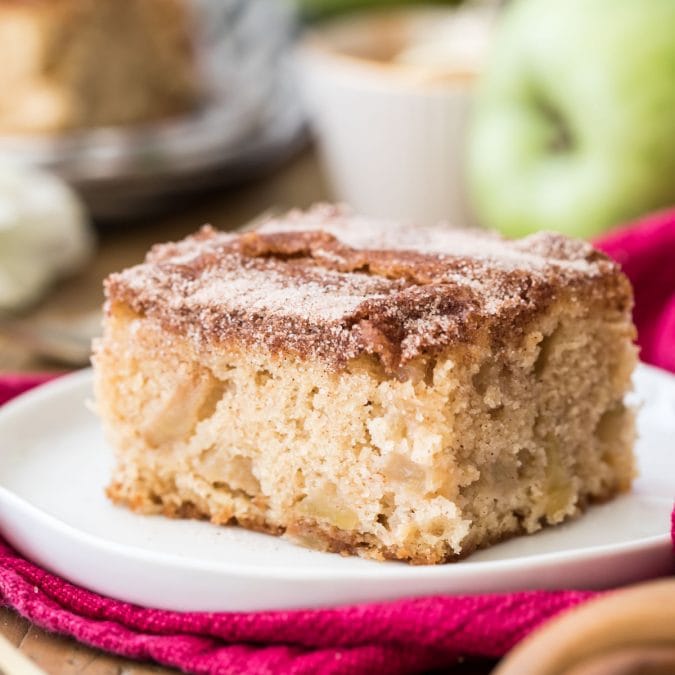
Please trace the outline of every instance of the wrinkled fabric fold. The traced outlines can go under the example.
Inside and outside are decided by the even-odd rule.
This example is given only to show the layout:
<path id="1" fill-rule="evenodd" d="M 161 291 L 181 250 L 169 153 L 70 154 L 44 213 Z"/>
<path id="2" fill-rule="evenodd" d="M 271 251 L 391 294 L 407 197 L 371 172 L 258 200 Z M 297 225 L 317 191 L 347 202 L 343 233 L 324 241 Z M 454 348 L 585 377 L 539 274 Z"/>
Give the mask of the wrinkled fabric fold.
<path id="1" fill-rule="evenodd" d="M 52 631 L 71 635 L 85 643 L 136 659 L 150 659 L 195 673 L 270 672 L 312 673 L 317 672 L 345 673 L 383 671 L 404 673 L 451 665 L 461 655 L 499 657 L 546 619 L 595 595 L 591 592 L 570 591 L 517 593 L 496 595 L 418 598 L 394 602 L 327 609 L 245 613 L 180 613 L 141 608 L 91 593 L 36 567 L 4 544 L 0 548 L 0 593 L 6 603 L 37 624 Z"/>

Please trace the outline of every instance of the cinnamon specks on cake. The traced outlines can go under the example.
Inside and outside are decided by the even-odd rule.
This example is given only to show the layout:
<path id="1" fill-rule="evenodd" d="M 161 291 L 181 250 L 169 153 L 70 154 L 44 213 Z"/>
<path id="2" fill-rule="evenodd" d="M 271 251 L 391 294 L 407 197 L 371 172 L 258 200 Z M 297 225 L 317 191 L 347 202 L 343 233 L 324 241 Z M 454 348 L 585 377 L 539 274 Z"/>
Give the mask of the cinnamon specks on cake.
<path id="1" fill-rule="evenodd" d="M 144 263 L 111 276 L 106 283 L 109 300 L 121 299 L 139 313 L 156 317 L 169 329 L 188 330 L 195 340 L 240 340 L 276 351 L 318 357 L 337 367 L 361 353 L 377 354 L 387 369 L 393 369 L 422 353 L 432 353 L 453 342 L 470 340 L 478 328 L 493 324 L 492 337 L 497 342 L 505 332 L 518 330 L 534 308 L 552 301 L 561 289 L 576 289 L 579 294 L 601 295 L 603 303 L 615 297 L 618 306 L 625 301 L 625 281 L 616 266 L 586 243 L 546 232 L 513 242 L 481 230 L 455 230 L 443 227 L 415 227 L 354 216 L 339 207 L 320 205 L 304 213 L 295 211 L 280 219 L 270 219 L 255 231 L 238 234 L 220 232 L 208 226 L 183 241 L 154 246 Z"/>

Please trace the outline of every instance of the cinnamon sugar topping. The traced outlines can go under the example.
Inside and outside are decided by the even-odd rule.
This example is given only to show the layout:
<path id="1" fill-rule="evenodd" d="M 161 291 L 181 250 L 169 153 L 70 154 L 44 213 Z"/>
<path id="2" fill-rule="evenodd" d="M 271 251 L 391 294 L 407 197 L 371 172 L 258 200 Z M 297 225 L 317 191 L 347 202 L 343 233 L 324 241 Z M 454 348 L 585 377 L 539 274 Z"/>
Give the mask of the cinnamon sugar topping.
<path id="1" fill-rule="evenodd" d="M 482 231 L 414 227 L 358 217 L 336 207 L 320 205 L 307 212 L 292 212 L 281 219 L 272 219 L 253 232 L 237 234 L 219 232 L 207 226 L 181 242 L 153 246 L 144 263 L 109 277 L 105 284 L 109 301 L 126 303 L 136 312 L 159 321 L 169 330 L 180 332 L 201 343 L 236 340 L 248 346 L 324 360 L 336 367 L 363 353 L 376 355 L 389 372 L 421 354 L 435 352 L 453 343 L 469 341 L 483 335 L 497 344 L 514 338 L 530 317 L 563 296 L 573 302 L 583 295 L 584 304 L 599 304 L 625 312 L 631 301 L 630 287 L 616 265 L 586 243 L 545 232 L 512 242 Z"/>

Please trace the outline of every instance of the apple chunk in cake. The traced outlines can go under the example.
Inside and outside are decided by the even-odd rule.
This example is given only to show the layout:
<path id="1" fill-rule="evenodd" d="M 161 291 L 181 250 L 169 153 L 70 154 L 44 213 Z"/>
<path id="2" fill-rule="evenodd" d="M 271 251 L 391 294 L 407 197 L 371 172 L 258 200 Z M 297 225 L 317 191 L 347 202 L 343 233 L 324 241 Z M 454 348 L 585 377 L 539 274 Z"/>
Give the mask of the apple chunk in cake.
<path id="1" fill-rule="evenodd" d="M 543 232 L 512 243 L 489 233 L 410 227 L 371 221 L 325 206 L 270 221 L 254 232 L 233 235 L 206 228 L 181 242 L 155 246 L 142 264 L 108 278 L 105 330 L 94 354 L 96 403 L 117 455 L 108 495 L 139 512 L 204 518 L 283 535 L 315 548 L 423 563 L 446 562 L 517 533 L 529 533 L 579 514 L 589 502 L 606 499 L 629 488 L 633 474 L 633 413 L 623 402 L 635 361 L 630 286 L 616 265 L 586 243 Z"/>

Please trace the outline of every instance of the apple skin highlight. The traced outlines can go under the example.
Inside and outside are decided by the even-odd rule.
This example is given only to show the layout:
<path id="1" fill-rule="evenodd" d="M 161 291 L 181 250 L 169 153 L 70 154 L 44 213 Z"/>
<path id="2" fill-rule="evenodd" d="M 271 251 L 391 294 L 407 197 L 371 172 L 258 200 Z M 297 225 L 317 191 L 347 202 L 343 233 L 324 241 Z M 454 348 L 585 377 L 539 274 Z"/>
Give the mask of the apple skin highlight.
<path id="1" fill-rule="evenodd" d="M 646 212 L 675 202 L 675 2 L 671 0 L 518 0 L 506 11 L 489 63 L 478 92 L 469 142 L 468 167 L 471 198 L 481 223 L 516 238 L 544 228 L 575 236 L 589 237 Z"/>

